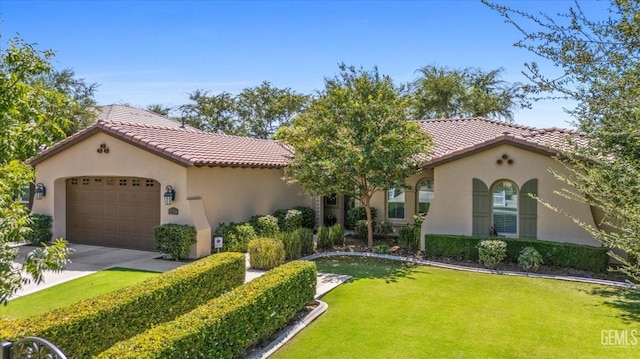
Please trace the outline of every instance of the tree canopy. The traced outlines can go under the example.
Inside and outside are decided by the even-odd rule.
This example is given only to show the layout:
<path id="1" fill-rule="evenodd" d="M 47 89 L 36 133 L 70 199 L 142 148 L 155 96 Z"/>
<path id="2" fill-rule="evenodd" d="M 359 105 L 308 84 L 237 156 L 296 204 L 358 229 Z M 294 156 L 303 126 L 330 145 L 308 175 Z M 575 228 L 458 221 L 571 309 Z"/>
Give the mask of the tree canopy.
<path id="1" fill-rule="evenodd" d="M 187 123 L 192 126 L 205 131 L 212 132 L 247 136 L 265 139 L 270 138 L 277 130 L 281 126 L 289 124 L 292 118 L 303 109 L 308 101 L 308 96 L 299 94 L 288 88 L 282 89 L 275 87 L 265 80 L 261 85 L 244 89 L 237 95 L 233 95 L 227 92 L 211 95 L 208 91 L 197 90 L 190 94 L 188 98 L 191 102 L 180 107 Z"/>
<path id="2" fill-rule="evenodd" d="M 486 72 L 480 69 L 472 68 L 451 69 L 429 65 L 415 71 L 420 75 L 411 84 L 412 109 L 413 117 L 418 119 L 429 118 L 450 118 L 459 116 L 466 117 L 472 116 L 495 117 L 513 121 L 513 114 L 515 109 L 529 106 L 526 96 L 525 87 L 518 83 L 509 83 L 501 79 L 503 68 Z"/>
<path id="3" fill-rule="evenodd" d="M 589 136 L 589 146 L 577 148 L 565 154 L 568 159 L 565 173 L 556 173 L 557 177 L 570 186 L 560 193 L 568 198 L 587 203 L 603 211 L 605 218 L 595 226 L 573 219 L 607 247 L 623 249 L 630 257 L 625 258 L 612 251 L 611 255 L 624 263 L 623 271 L 640 279 L 640 216 L 640 5 L 639 1 L 613 0 L 608 5 L 608 12 L 602 10 L 600 19 L 590 19 L 578 1 L 564 13 L 555 15 L 543 14 L 537 16 L 515 9 L 485 1 L 486 4 L 501 14 L 507 22 L 515 26 L 523 34 L 523 39 L 515 44 L 556 65 L 563 73 L 554 76 L 546 74 L 535 61 L 526 64 L 533 91 L 540 96 L 558 96 L 576 100 L 579 105 L 569 111 L 574 117 L 579 128 Z"/>
<path id="4" fill-rule="evenodd" d="M 371 198 L 375 192 L 391 188 L 406 187 L 404 178 L 419 171 L 419 155 L 428 153 L 432 142 L 416 123 L 407 120 L 408 99 L 402 96 L 389 76 L 381 75 L 375 67 L 371 72 L 341 64 L 339 76 L 325 80 L 325 88 L 310 104 L 308 108 L 295 117 L 291 125 L 282 128 L 277 137 L 295 149 L 295 155 L 285 172 L 290 181 L 299 183 L 313 195 L 330 195 L 335 193 L 349 195 L 360 201 L 366 210 L 368 223 L 368 246 L 373 247 L 373 236 L 370 205 Z"/>
<path id="5" fill-rule="evenodd" d="M 62 139 L 83 121 L 90 118 L 91 112 L 83 107 L 75 98 L 89 100 L 93 91 L 91 86 L 86 86 L 83 80 L 75 80 L 71 71 L 56 72 L 50 62 L 55 53 L 49 50 L 42 51 L 17 38 L 9 40 L 7 48 L 0 53 L 0 303 L 6 302 L 9 296 L 30 280 L 41 281 L 44 270 L 60 270 L 66 262 L 67 249 L 64 241 L 57 241 L 49 247 L 40 248 L 30 253 L 24 266 L 26 275 L 12 265 L 18 251 L 11 248 L 8 244 L 22 239 L 28 230 L 29 218 L 28 210 L 20 201 L 21 192 L 33 179 L 33 170 L 23 161 L 39 152 L 44 146 L 48 146 Z"/>

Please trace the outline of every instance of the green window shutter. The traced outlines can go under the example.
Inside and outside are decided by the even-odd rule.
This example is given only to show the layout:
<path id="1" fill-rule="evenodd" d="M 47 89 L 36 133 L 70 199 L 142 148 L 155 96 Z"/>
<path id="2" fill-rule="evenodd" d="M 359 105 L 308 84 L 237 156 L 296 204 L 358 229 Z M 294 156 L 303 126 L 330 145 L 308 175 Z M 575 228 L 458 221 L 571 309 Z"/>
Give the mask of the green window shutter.
<path id="1" fill-rule="evenodd" d="M 491 204 L 489 191 L 484 182 L 474 177 L 473 182 L 473 209 L 472 232 L 473 236 L 488 236 L 489 234 L 491 223 Z"/>
<path id="2" fill-rule="evenodd" d="M 537 197 L 538 191 L 538 179 L 532 179 L 525 183 L 521 188 L 519 202 L 519 237 L 537 238 L 537 200 L 528 196 L 531 194 Z"/>

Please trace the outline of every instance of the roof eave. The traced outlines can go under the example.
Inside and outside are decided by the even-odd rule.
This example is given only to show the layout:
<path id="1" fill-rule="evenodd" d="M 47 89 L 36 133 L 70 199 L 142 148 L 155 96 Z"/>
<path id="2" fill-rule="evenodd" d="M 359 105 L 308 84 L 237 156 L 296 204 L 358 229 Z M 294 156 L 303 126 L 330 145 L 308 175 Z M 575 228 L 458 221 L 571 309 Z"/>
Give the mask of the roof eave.
<path id="1" fill-rule="evenodd" d="M 431 159 L 427 160 L 422 163 L 422 168 L 431 168 L 445 164 L 480 152 L 506 144 L 515 147 L 523 149 L 546 156 L 552 156 L 557 155 L 559 151 L 550 147 L 535 143 L 519 138 L 515 138 L 511 135 L 503 135 L 490 140 L 462 149 Z"/>

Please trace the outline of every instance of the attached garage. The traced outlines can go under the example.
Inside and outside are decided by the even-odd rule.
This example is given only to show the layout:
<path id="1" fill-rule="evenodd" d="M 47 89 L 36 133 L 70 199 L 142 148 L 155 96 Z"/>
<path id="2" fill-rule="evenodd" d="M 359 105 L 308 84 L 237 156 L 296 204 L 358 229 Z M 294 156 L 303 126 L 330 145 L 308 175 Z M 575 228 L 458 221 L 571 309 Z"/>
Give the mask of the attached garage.
<path id="1" fill-rule="evenodd" d="M 155 250 L 156 246 L 152 229 L 160 224 L 160 207 L 161 201 L 160 186 L 158 182 L 152 179 L 129 177 L 74 177 L 66 180 L 67 208 L 67 240 L 72 243 L 76 243 L 146 250 Z"/>

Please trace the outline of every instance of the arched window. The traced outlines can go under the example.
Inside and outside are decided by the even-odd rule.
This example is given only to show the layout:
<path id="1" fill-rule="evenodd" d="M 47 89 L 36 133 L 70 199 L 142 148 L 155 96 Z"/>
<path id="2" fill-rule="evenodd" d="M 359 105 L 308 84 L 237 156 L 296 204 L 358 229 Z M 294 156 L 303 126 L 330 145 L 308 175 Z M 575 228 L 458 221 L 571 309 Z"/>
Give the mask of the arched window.
<path id="1" fill-rule="evenodd" d="M 418 183 L 417 188 L 417 213 L 421 216 L 427 215 L 429 208 L 430 204 L 434 197 L 434 185 L 432 179 L 423 179 Z"/>
<path id="2" fill-rule="evenodd" d="M 492 210 L 493 220 L 492 220 L 494 231 L 501 235 L 518 235 L 518 190 L 515 184 L 509 181 L 504 180 L 495 183 L 493 187 Z"/>

